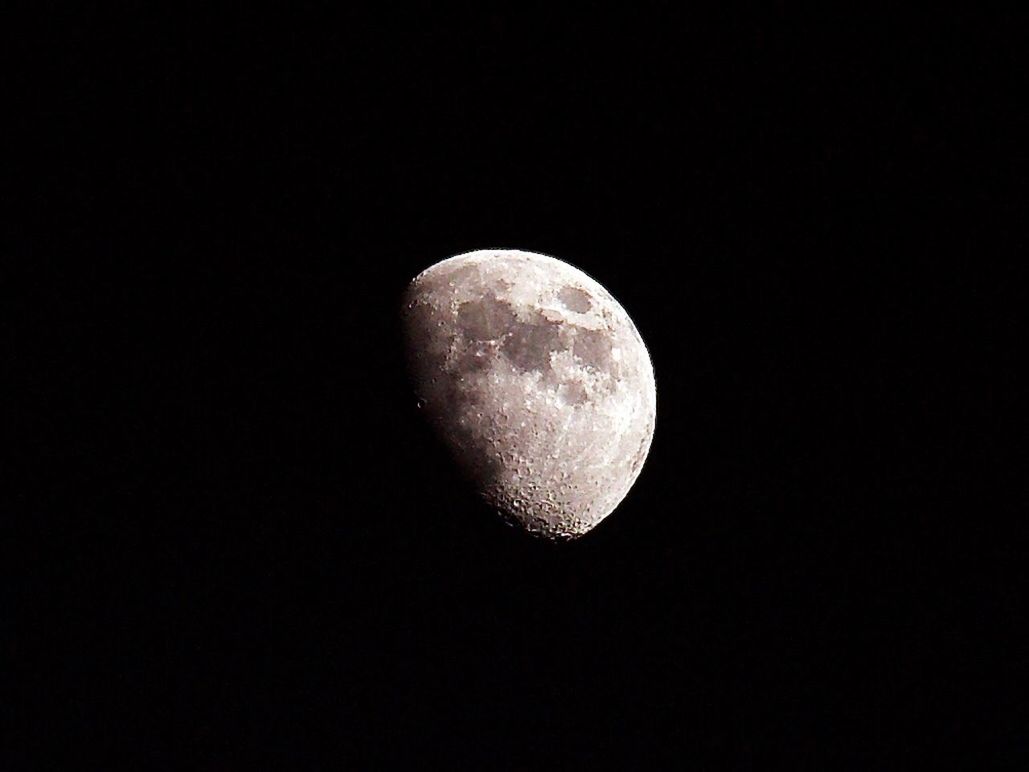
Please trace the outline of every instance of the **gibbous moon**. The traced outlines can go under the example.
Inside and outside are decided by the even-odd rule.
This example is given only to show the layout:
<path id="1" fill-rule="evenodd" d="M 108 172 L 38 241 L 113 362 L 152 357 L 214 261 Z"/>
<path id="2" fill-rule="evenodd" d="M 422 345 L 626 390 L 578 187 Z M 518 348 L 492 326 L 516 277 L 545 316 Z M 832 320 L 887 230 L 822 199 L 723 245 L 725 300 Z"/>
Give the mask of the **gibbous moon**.
<path id="1" fill-rule="evenodd" d="M 407 288 L 403 312 L 407 352 L 420 407 L 484 499 L 511 523 L 552 539 L 571 539 L 586 533 L 612 512 L 632 487 L 648 454 L 654 430 L 656 402 L 654 373 L 648 352 L 627 312 L 600 284 L 575 267 L 549 256 L 514 250 L 480 250 L 445 259 L 419 274 Z"/>

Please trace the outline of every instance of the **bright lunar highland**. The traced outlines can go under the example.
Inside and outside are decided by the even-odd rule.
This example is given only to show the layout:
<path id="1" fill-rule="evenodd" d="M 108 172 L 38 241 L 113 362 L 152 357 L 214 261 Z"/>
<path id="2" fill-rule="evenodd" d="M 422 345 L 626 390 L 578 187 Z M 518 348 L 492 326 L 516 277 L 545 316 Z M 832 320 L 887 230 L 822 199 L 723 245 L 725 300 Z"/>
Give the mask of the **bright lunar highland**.
<path id="1" fill-rule="evenodd" d="M 549 256 L 514 250 L 480 250 L 443 260 L 418 275 L 407 288 L 403 310 L 407 351 L 417 397 L 427 417 L 485 500 L 510 522 L 536 534 L 555 539 L 575 538 L 589 531 L 616 508 L 635 481 L 649 452 L 655 425 L 656 395 L 653 369 L 647 349 L 626 311 L 600 284 L 575 267 Z"/>

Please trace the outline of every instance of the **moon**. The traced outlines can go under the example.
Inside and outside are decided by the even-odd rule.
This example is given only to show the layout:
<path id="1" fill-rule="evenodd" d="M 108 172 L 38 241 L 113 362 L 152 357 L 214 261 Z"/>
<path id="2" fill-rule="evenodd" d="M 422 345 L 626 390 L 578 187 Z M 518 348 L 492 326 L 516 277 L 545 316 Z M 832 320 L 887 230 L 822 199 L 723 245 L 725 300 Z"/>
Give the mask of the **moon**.
<path id="1" fill-rule="evenodd" d="M 573 539 L 590 531 L 619 505 L 637 478 L 650 449 L 655 425 L 656 392 L 653 368 L 646 346 L 628 314 L 607 290 L 579 269 L 555 258 L 523 250 L 476 250 L 440 261 L 415 277 L 406 290 L 403 307 L 405 346 L 419 406 L 481 495 L 505 520 L 537 535 L 556 540 Z"/>

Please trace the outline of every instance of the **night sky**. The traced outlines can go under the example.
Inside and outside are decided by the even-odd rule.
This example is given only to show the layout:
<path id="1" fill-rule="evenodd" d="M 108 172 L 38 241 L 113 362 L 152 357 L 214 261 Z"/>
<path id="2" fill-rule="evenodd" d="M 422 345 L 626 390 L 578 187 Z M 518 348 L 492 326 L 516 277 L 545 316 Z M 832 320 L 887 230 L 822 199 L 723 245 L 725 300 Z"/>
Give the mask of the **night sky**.
<path id="1" fill-rule="evenodd" d="M 742 768 L 911 768 L 940 750 L 975 767 L 1022 766 L 1028 755 L 1025 641 L 1013 632 L 1025 611 L 1024 548 L 993 521 L 1014 504 L 1025 514 L 1024 475 L 1007 471 L 1014 359 L 1004 346 L 1018 303 L 1001 267 L 1024 257 L 1024 154 L 1006 154 L 994 125 L 1025 134 L 1024 74 L 1009 43 L 1026 18 L 790 16 L 782 10 L 712 19 L 665 4 L 646 10 L 561 15 L 545 4 L 446 15 L 437 7 L 374 14 L 327 5 L 268 14 L 42 13 L 9 50 L 12 201 L 4 226 L 6 287 L 15 287 L 5 359 L 25 393 L 5 406 L 18 458 L 8 472 L 1 631 L 5 691 L 0 765 L 6 770 L 56 768 L 44 760 L 73 751 L 83 767 L 129 760 L 136 769 L 341 769 Z M 420 419 L 405 378 L 397 317 L 400 292 L 416 273 L 449 255 L 495 246 L 552 254 L 595 276 L 627 309 L 651 351 L 658 388 L 657 429 L 649 458 L 627 499 L 593 532 L 573 544 L 549 545 L 505 526 L 466 489 Z"/>

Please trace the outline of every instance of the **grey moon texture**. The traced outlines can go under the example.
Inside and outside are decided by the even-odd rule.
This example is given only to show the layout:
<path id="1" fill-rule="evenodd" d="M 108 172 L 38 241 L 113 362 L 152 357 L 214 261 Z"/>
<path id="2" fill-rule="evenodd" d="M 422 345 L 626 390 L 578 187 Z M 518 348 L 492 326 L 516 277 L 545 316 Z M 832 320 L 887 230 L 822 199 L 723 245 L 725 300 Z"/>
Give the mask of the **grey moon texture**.
<path id="1" fill-rule="evenodd" d="M 571 539 L 588 532 L 615 509 L 633 485 L 649 452 L 655 425 L 656 395 L 654 372 L 646 346 L 626 311 L 599 283 L 575 267 L 552 257 L 523 251 L 497 249 L 470 252 L 441 261 L 419 274 L 407 288 L 403 308 L 405 343 L 416 395 L 425 415 L 484 499 L 509 522 L 551 539 Z"/>

